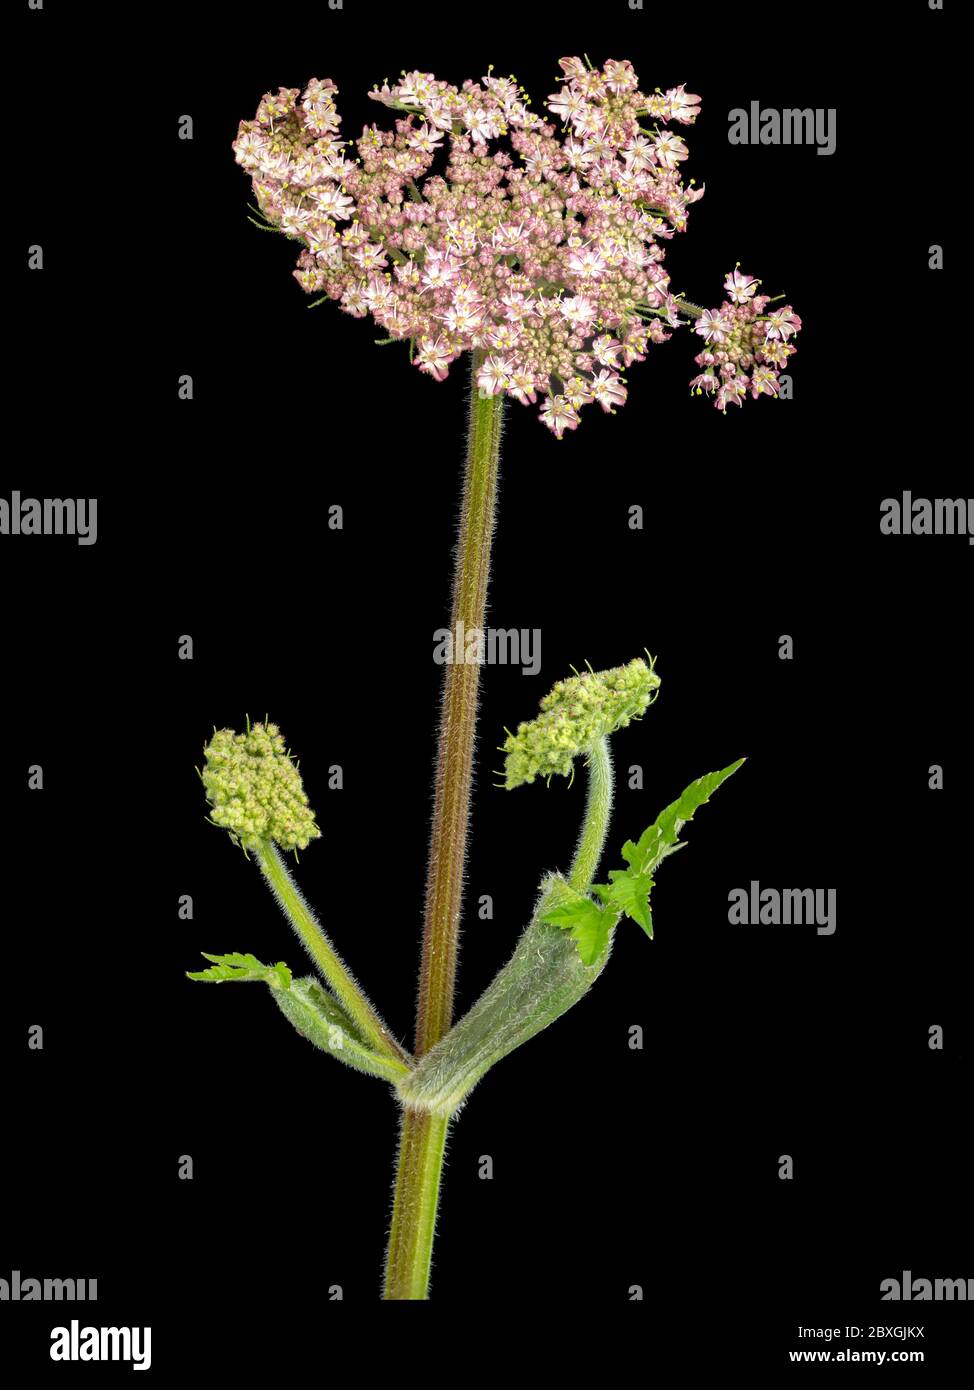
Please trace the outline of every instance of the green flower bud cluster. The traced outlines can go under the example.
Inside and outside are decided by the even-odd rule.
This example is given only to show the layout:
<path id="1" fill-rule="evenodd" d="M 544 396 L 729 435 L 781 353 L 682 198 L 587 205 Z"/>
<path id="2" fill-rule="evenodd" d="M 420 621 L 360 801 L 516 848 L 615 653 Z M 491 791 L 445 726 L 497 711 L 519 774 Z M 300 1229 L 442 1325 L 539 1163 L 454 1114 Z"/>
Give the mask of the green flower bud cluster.
<path id="1" fill-rule="evenodd" d="M 228 729 L 216 731 L 205 751 L 206 765 L 201 775 L 212 810 L 211 820 L 229 831 L 233 840 L 253 849 L 263 840 L 272 839 L 285 850 L 305 848 L 310 840 L 320 836 L 298 769 L 290 759 L 284 740 L 277 725 L 257 723 L 250 727 L 245 734 Z"/>
<path id="2" fill-rule="evenodd" d="M 507 790 L 533 780 L 537 776 L 568 775 L 575 757 L 590 750 L 600 738 L 624 727 L 645 712 L 660 682 L 652 667 L 639 657 L 627 665 L 598 673 L 589 671 L 558 682 L 540 704 L 542 712 L 535 720 L 521 724 L 516 734 L 510 734 L 502 748 L 506 754 L 505 773 Z"/>

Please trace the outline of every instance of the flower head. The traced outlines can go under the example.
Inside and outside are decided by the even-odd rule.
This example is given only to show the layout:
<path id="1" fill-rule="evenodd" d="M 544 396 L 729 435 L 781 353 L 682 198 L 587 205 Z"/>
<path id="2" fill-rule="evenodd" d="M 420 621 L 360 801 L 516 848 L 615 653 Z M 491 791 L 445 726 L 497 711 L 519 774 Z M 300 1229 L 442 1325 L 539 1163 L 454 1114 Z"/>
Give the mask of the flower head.
<path id="1" fill-rule="evenodd" d="M 755 292 L 760 281 L 735 269 L 723 283 L 729 297 L 718 309 L 701 311 L 694 331 L 705 339 L 706 347 L 694 360 L 705 370 L 691 380 L 691 391 L 713 395 L 716 408 L 726 415 L 728 405 L 741 406 L 749 391 L 753 400 L 762 395 L 779 397 L 779 370 L 797 349 L 788 339 L 798 333 L 802 322 L 790 306 L 769 313 L 770 297 Z"/>
<path id="2" fill-rule="evenodd" d="M 252 180 L 256 202 L 266 221 L 302 246 L 294 276 L 305 292 L 332 299 L 351 317 L 372 317 L 388 339 L 409 340 L 412 365 L 439 382 L 466 351 L 477 352 L 478 390 L 532 406 L 558 439 L 579 426 L 582 407 L 595 403 L 610 413 L 626 401 L 621 372 L 693 316 L 707 349 L 695 360 L 707 369 L 735 366 L 733 384 L 709 370 L 695 379 L 694 389 L 714 395 L 717 407 L 776 391 L 776 374 L 792 353 L 801 321 L 790 306 L 765 315 L 768 297 L 758 293 L 760 281 L 736 268 L 725 279 L 726 303 L 702 312 L 674 297 L 664 264 L 667 241 L 686 230 L 689 208 L 705 191 L 681 179 L 688 146 L 677 129 L 695 123 L 701 99 L 681 86 L 645 93 L 630 61 L 610 58 L 600 69 L 576 56 L 561 58 L 559 86 L 545 101 L 546 117 L 530 110 L 527 94 L 513 77 L 492 74 L 456 86 L 418 69 L 373 89 L 369 96 L 395 114 L 392 126 L 366 125 L 347 158 L 333 80 L 312 78 L 304 90 L 283 88 L 262 98 L 254 119 L 241 122 L 233 150 Z M 767 369 L 754 380 L 745 373 L 756 364 Z M 443 172 L 431 172 L 442 149 Z"/>
<path id="3" fill-rule="evenodd" d="M 587 671 L 558 682 L 540 704 L 542 713 L 534 720 L 520 724 L 516 734 L 509 734 L 502 749 L 506 753 L 505 784 L 508 789 L 533 780 L 538 776 L 569 775 L 574 758 L 591 750 L 598 740 L 640 717 L 648 707 L 660 682 L 651 664 L 639 658 L 625 666 L 601 672 Z"/>
<path id="4" fill-rule="evenodd" d="M 227 729 L 216 731 L 205 751 L 206 765 L 201 774 L 211 808 L 211 820 L 230 831 L 232 839 L 247 848 L 257 846 L 261 841 L 272 839 L 285 849 L 302 849 L 320 834 L 297 768 L 291 760 L 278 727 L 273 724 L 256 723 L 243 734 Z"/>
<path id="5" fill-rule="evenodd" d="M 599 69 L 577 57 L 560 59 L 561 85 L 547 100 L 547 115 L 534 114 L 515 78 L 489 75 L 457 87 L 418 69 L 371 91 L 370 96 L 396 115 L 392 127 L 366 126 L 348 159 L 335 100 L 339 91 L 329 78 L 264 96 L 254 120 L 242 121 L 234 147 L 237 160 L 253 179 L 256 202 L 266 220 L 302 246 L 295 278 L 306 292 L 331 298 L 353 317 L 371 316 L 388 337 L 411 340 L 413 364 L 437 381 L 464 351 L 482 352 L 479 388 L 533 406 L 558 437 L 578 426 L 581 406 L 596 402 L 606 411 L 624 403 L 626 392 L 617 373 L 667 336 L 650 323 L 669 312 L 669 278 L 663 266 L 666 240 L 686 227 L 687 209 L 703 192 L 683 185 L 680 170 L 688 148 L 669 125 L 691 126 L 699 111 L 699 97 L 679 87 L 646 93 L 628 59 L 610 59 Z M 431 172 L 441 146 L 446 159 L 442 173 Z"/>

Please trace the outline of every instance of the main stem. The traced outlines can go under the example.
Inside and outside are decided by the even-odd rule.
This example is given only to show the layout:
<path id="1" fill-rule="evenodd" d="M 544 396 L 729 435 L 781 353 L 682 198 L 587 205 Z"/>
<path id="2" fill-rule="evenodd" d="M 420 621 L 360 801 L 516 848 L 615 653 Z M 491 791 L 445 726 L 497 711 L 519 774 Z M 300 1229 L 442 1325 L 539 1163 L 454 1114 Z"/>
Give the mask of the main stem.
<path id="1" fill-rule="evenodd" d="M 415 1049 L 417 1057 L 425 1054 L 451 1026 L 471 784 L 480 664 L 464 660 L 467 635 L 484 625 L 492 537 L 495 517 L 503 395 L 481 398 L 476 388 L 480 353 L 473 360 L 468 428 L 468 445 L 456 552 L 452 612 L 453 660 L 446 665 L 438 743 Z"/>
<path id="2" fill-rule="evenodd" d="M 467 634 L 484 626 L 492 539 L 495 517 L 504 395 L 481 398 L 475 383 L 483 354 L 472 355 L 467 454 L 455 560 L 452 612 L 453 661 L 446 665 L 440 722 L 427 884 L 415 1051 L 419 1058 L 446 1034 L 452 1021 L 461 904 L 472 776 L 480 664 L 464 661 Z M 386 1262 L 385 1299 L 422 1300 L 428 1297 L 429 1272 L 448 1120 L 405 1107 L 403 1111 L 394 1205 Z"/>

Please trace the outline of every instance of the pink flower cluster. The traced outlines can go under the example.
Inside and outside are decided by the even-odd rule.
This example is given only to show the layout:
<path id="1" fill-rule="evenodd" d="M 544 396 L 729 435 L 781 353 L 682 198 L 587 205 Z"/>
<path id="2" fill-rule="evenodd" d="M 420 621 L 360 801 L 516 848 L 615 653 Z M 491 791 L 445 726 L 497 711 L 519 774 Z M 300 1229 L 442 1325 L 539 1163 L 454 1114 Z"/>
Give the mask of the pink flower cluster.
<path id="1" fill-rule="evenodd" d="M 779 389 L 779 370 L 797 349 L 789 340 L 802 328 L 801 320 L 789 304 L 771 312 L 765 312 L 772 299 L 756 293 L 760 281 L 735 269 L 724 282 L 727 298 L 718 309 L 704 310 L 697 319 L 695 331 L 708 345 L 694 360 L 705 370 L 690 382 L 692 391 L 714 394 L 716 407 L 725 413 L 729 403 L 740 405 L 749 391 L 754 400 L 763 394 L 777 396 Z"/>
<path id="2" fill-rule="evenodd" d="M 266 221 L 303 245 L 295 275 L 304 290 L 335 300 L 353 317 L 371 316 L 392 339 L 410 340 L 410 359 L 438 381 L 463 351 L 477 351 L 479 390 L 539 405 L 541 418 L 558 437 L 578 425 L 581 406 L 595 402 L 610 413 L 627 399 L 623 370 L 682 323 L 677 312 L 698 313 L 673 296 L 663 262 L 665 241 L 686 228 L 688 207 L 704 193 L 682 183 L 679 166 L 688 157 L 684 140 L 668 126 L 693 124 L 701 99 L 679 87 L 646 95 L 629 61 L 610 60 L 600 70 L 577 58 L 563 58 L 563 85 L 545 104 L 562 128 L 529 110 L 529 99 L 513 78 L 489 75 L 458 88 L 418 70 L 369 96 L 402 114 L 391 131 L 369 124 L 355 143 L 357 159 L 346 158 L 332 81 L 313 79 L 304 91 L 283 88 L 262 98 L 255 119 L 242 122 L 233 147 L 239 164 L 251 174 L 256 200 Z M 441 172 L 431 172 L 442 151 Z"/>

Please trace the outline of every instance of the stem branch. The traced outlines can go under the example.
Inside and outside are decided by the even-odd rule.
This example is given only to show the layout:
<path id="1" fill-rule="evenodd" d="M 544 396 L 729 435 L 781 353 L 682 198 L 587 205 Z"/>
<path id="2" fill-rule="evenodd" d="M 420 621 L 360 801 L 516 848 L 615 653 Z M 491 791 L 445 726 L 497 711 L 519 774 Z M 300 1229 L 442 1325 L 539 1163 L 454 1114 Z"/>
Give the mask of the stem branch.
<path id="1" fill-rule="evenodd" d="M 580 892 L 587 892 L 594 879 L 603 850 L 608 829 L 612 805 L 613 785 L 613 772 L 607 737 L 602 737 L 590 751 L 587 762 L 588 786 L 585 813 L 580 838 L 568 877 L 569 886 Z"/>
<path id="2" fill-rule="evenodd" d="M 271 840 L 263 840 L 256 852 L 260 869 L 289 920 L 364 1040 L 383 1056 L 411 1066 L 409 1055 L 397 1042 L 345 965 L 317 921 L 291 877 L 281 854 Z"/>

